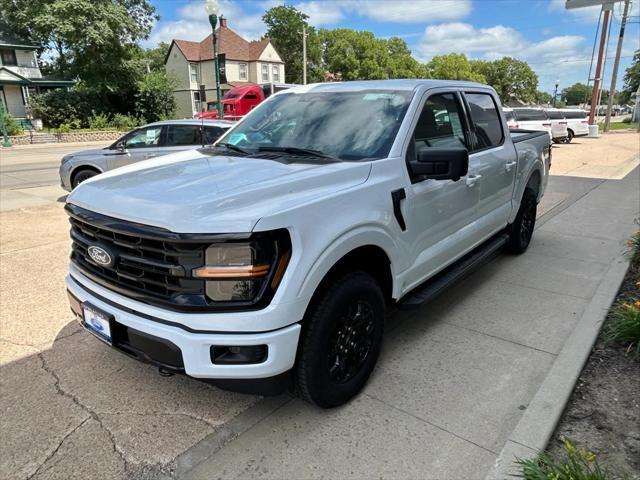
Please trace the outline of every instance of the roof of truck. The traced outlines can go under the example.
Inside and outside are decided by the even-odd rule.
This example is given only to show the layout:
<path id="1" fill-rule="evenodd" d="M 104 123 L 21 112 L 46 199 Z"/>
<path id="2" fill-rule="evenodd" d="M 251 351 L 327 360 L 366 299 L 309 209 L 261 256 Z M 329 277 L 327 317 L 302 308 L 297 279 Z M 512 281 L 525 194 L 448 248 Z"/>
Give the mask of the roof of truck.
<path id="1" fill-rule="evenodd" d="M 367 89 L 378 90 L 399 90 L 410 91 L 415 90 L 421 87 L 435 88 L 442 87 L 478 87 L 492 89 L 487 85 L 473 82 L 449 80 L 417 79 L 399 79 L 395 80 L 378 80 L 356 81 L 332 82 L 318 83 L 300 86 L 287 90 L 289 92 L 321 91 L 335 92 L 344 91 L 354 91 Z"/>

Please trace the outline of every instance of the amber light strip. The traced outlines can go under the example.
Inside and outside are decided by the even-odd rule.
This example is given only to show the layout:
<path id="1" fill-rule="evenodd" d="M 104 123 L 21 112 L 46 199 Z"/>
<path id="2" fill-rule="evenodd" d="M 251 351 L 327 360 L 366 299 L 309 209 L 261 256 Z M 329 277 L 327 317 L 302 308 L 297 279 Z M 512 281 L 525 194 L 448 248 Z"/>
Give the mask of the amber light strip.
<path id="1" fill-rule="evenodd" d="M 249 265 L 245 266 L 204 266 L 193 270 L 193 276 L 200 278 L 252 278 L 264 276 L 268 274 L 270 267 L 269 265 Z"/>

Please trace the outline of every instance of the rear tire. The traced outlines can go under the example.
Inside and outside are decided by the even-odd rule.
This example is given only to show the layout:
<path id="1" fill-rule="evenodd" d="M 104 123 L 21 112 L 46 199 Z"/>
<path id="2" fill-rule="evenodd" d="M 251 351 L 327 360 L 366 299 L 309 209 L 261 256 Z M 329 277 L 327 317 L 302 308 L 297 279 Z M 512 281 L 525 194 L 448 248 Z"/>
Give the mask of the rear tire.
<path id="1" fill-rule="evenodd" d="M 564 141 L 565 144 L 571 143 L 571 142 L 574 137 L 574 133 L 570 130 L 568 130 L 568 135 Z"/>
<path id="2" fill-rule="evenodd" d="M 74 174 L 72 183 L 72 187 L 75 188 L 81 183 L 90 178 L 99 174 L 96 170 L 86 168 L 80 170 Z"/>
<path id="3" fill-rule="evenodd" d="M 526 187 L 515 221 L 507 228 L 509 239 L 506 244 L 506 248 L 510 253 L 519 254 L 525 252 L 529 245 L 534 231 L 537 211 L 537 198 L 533 189 Z"/>
<path id="4" fill-rule="evenodd" d="M 362 272 L 353 272 L 345 275 L 333 283 L 307 313 L 300 341 L 301 348 L 294 372 L 296 391 L 301 398 L 322 408 L 330 408 L 339 406 L 347 402 L 361 391 L 373 370 L 380 352 L 384 326 L 385 304 L 384 297 L 379 285 L 369 274 Z"/>

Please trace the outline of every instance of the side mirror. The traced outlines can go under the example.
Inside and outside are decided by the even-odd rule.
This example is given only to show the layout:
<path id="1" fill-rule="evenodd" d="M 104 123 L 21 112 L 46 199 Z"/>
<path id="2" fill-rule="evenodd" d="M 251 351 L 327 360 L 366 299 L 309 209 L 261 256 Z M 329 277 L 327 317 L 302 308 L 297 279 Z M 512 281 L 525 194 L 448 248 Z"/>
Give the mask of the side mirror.
<path id="1" fill-rule="evenodd" d="M 121 153 L 124 153 L 126 149 L 125 146 L 125 142 L 123 141 L 119 141 L 116 145 L 116 150 Z"/>
<path id="2" fill-rule="evenodd" d="M 431 147 L 421 147 L 417 153 L 417 160 L 409 162 L 413 174 L 428 179 L 458 181 L 461 177 L 466 175 L 468 170 L 468 152 L 466 148 L 462 147 L 445 148 Z"/>

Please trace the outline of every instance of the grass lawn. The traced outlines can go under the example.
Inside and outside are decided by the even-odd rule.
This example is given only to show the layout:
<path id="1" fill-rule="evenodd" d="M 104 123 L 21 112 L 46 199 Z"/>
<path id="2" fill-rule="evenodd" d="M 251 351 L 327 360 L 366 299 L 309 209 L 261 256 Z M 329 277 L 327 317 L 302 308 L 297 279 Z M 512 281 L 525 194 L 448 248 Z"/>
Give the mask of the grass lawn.
<path id="1" fill-rule="evenodd" d="M 640 129 L 640 124 L 638 123 L 611 122 L 609 126 L 610 131 L 611 130 L 617 130 L 636 129 L 636 130 Z M 599 123 L 599 127 L 600 131 L 603 131 L 604 125 L 604 123 Z"/>

